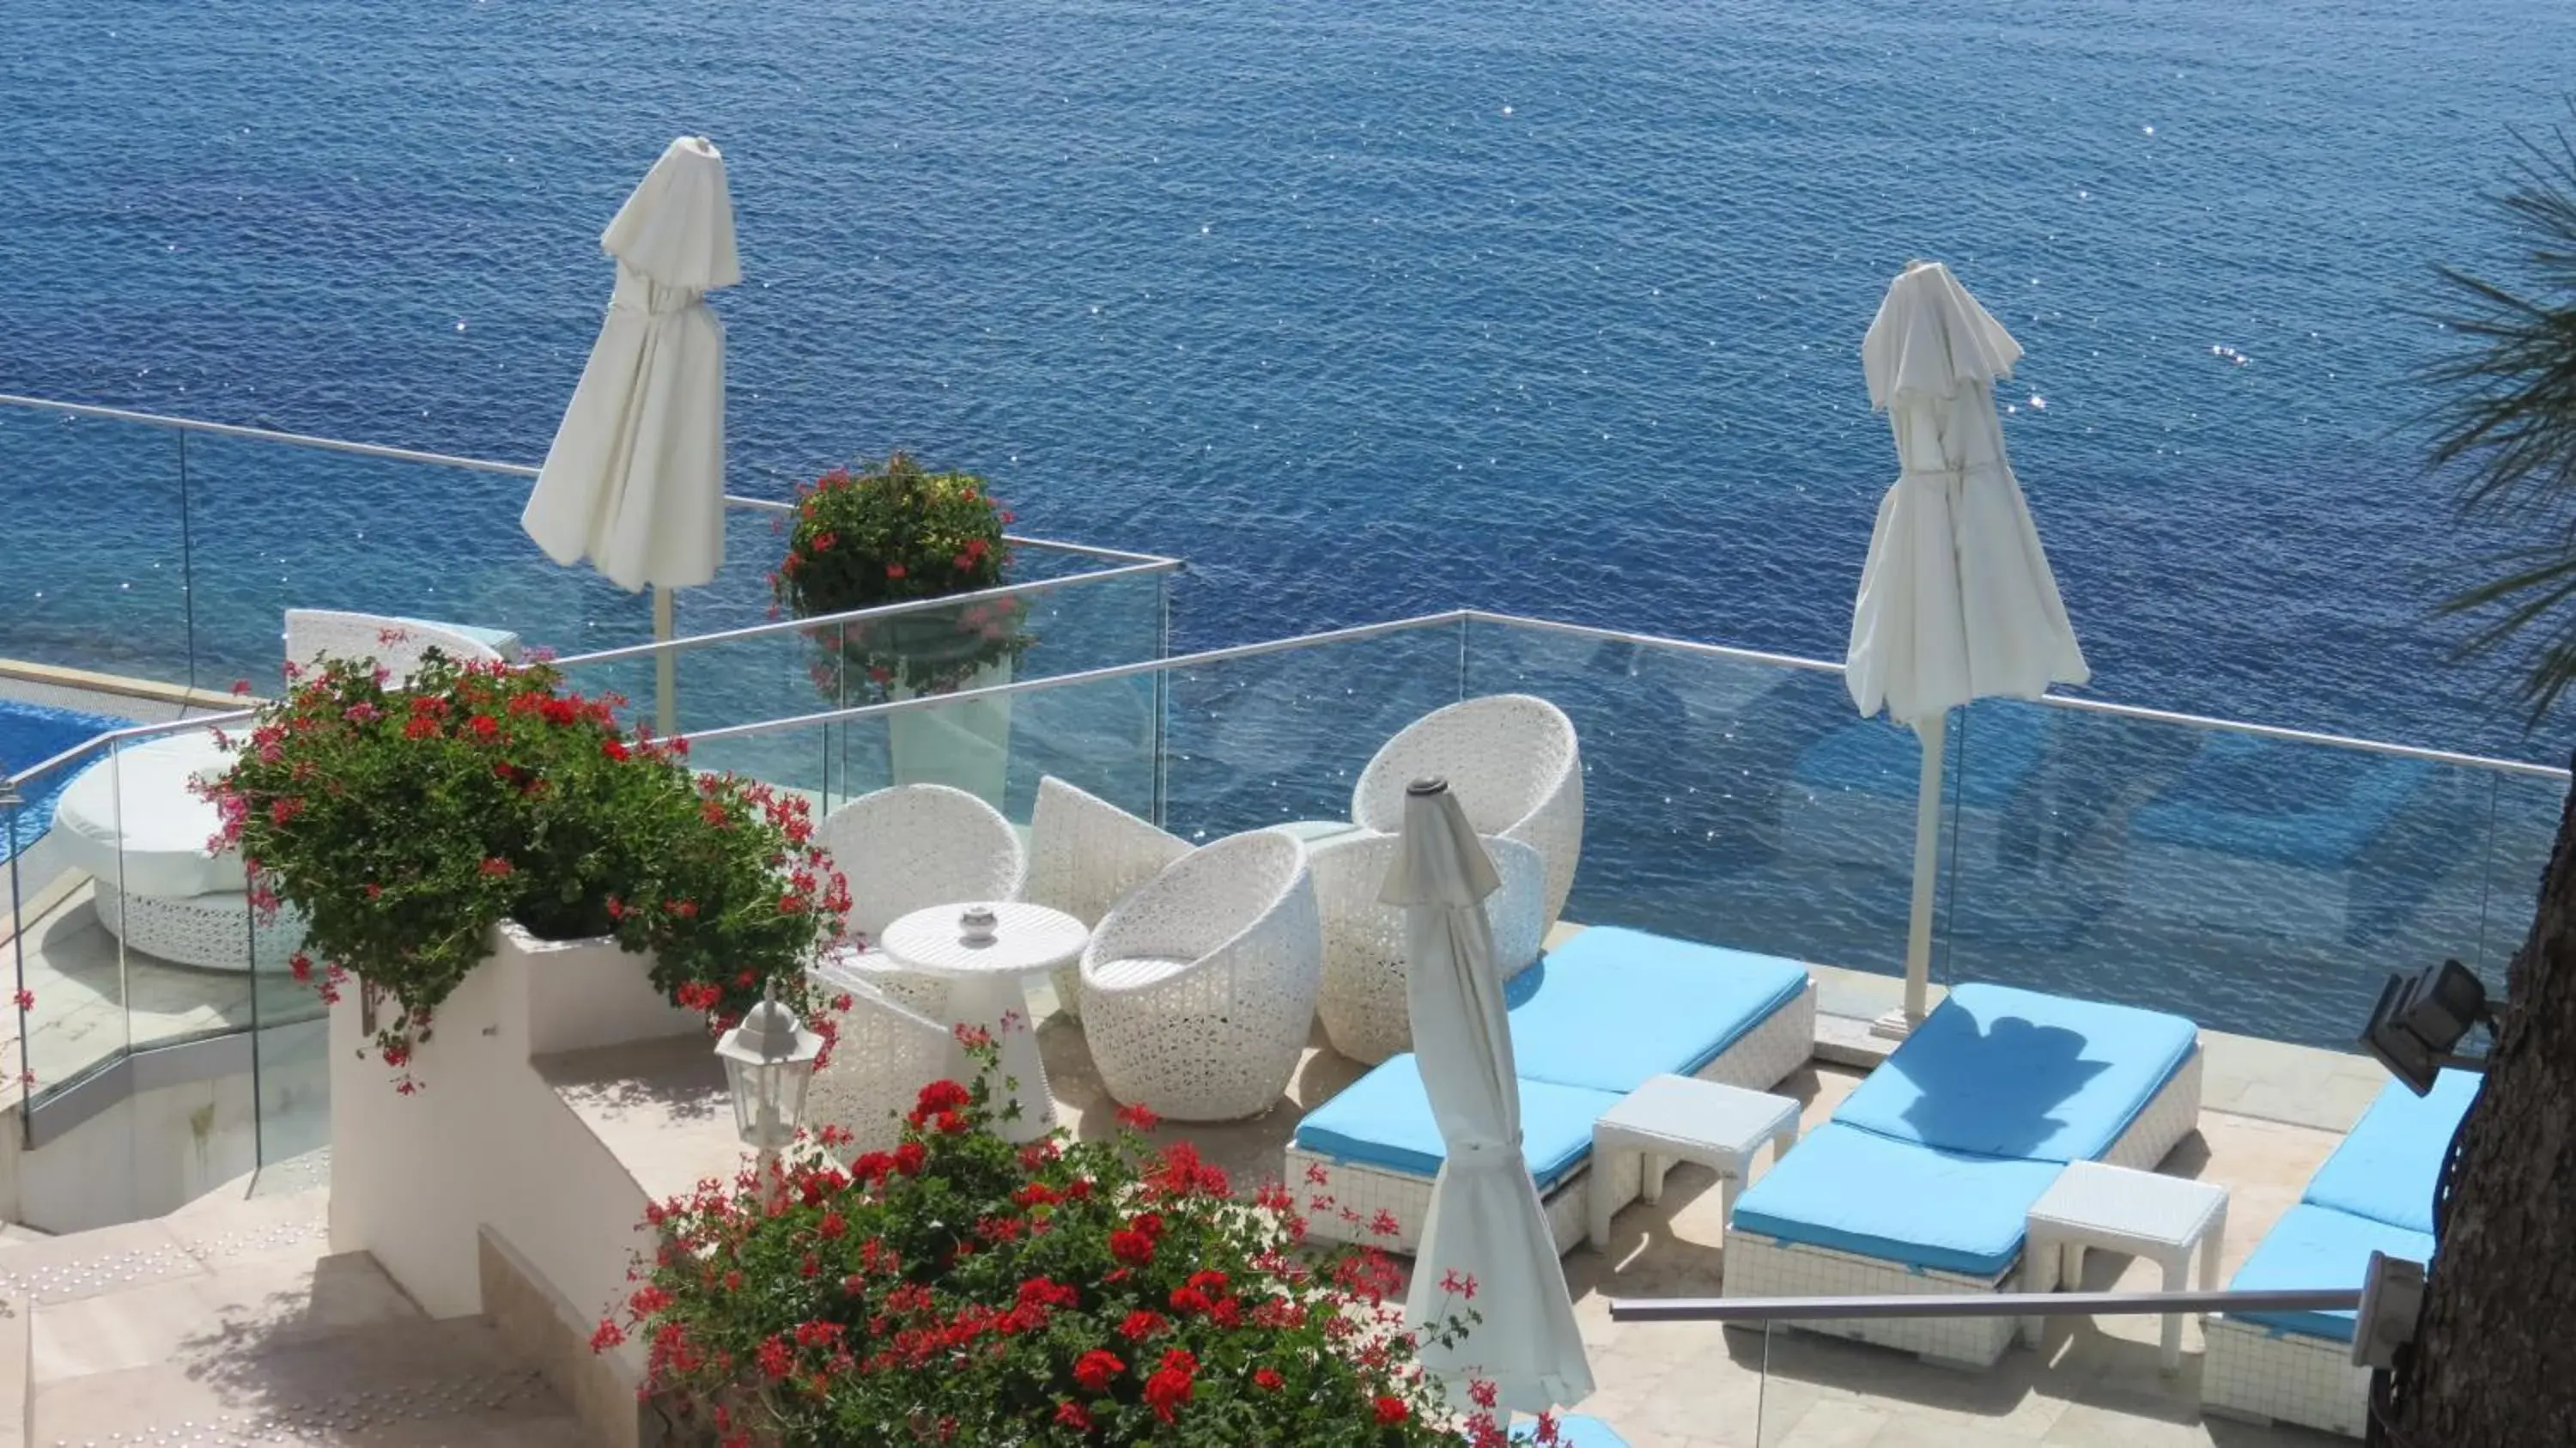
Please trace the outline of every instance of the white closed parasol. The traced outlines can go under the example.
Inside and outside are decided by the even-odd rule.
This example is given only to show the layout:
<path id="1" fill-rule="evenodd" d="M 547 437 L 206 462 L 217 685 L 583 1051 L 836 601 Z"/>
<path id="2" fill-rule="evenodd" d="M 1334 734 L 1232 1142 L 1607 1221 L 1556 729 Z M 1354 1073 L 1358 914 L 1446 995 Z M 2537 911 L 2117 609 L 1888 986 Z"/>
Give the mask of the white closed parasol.
<path id="1" fill-rule="evenodd" d="M 670 589 L 707 584 L 715 578 L 724 554 L 724 328 L 703 296 L 741 281 L 724 161 L 715 146 L 701 136 L 675 139 L 604 230 L 601 245 L 617 262 L 616 281 L 605 319 L 523 513 L 523 528 L 555 562 L 570 565 L 587 558 L 600 573 L 627 590 L 655 589 L 655 638 L 671 637 Z M 673 730 L 671 657 L 657 658 L 657 714 L 663 733 Z"/>
<path id="2" fill-rule="evenodd" d="M 2007 461 L 1991 384 L 2009 375 L 2023 353 L 2019 345 L 1942 264 L 1917 262 L 1894 280 L 1862 345 L 1863 362 L 1873 407 L 1889 413 L 1901 475 L 1882 500 L 1855 606 L 1846 665 L 1847 686 L 1863 716 L 1881 711 L 1916 729 L 1922 750 L 1903 1023 L 1886 1022 L 1891 1034 L 1912 1028 L 1926 1008 L 1946 713 L 1981 696 L 2039 697 L 2053 683 L 2083 684 L 2090 676 L 2019 485 Z"/>
<path id="3" fill-rule="evenodd" d="M 1410 1024 L 1418 1065 L 1446 1151 L 1421 1232 L 1407 1305 L 1407 1322 L 1422 1335 L 1421 1360 L 1446 1380 L 1481 1379 L 1494 1383 L 1500 1407 L 1535 1413 L 1581 1402 L 1594 1385 L 1554 1242 L 1522 1149 L 1519 1093 L 1504 1001 L 1484 899 L 1499 888 L 1499 875 L 1456 797 L 1441 780 L 1412 783 L 1405 802 L 1401 842 L 1380 899 L 1405 910 Z M 1445 1318 L 1471 1308 L 1481 1318 L 1461 1342 L 1445 1346 L 1427 1337 Z M 1462 1299 L 1469 1279 L 1476 1285 L 1472 1303 Z"/>

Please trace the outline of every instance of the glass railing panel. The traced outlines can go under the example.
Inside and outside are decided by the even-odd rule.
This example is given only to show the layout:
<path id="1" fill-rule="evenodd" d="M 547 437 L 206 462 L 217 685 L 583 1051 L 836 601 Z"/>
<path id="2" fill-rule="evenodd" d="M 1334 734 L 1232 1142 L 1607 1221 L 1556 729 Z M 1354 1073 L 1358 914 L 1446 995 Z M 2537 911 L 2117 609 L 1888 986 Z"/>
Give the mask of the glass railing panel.
<path id="1" fill-rule="evenodd" d="M 0 658 L 125 675 L 181 686 L 207 681 L 192 667 L 186 578 L 190 549 L 181 501 L 191 483 L 183 478 L 180 434 L 147 425 L 0 406 L 0 480 L 12 502 L 0 532 Z"/>
<path id="2" fill-rule="evenodd" d="M 695 767 L 739 773 L 806 794 L 819 815 L 862 795 L 896 784 L 936 783 L 966 789 L 993 804 L 1017 825 L 1030 824 L 1040 779 L 1053 776 L 1143 817 L 1153 817 L 1158 770 L 1159 676 L 1149 670 L 1097 678 L 1038 682 L 1028 687 L 978 690 L 919 702 L 859 706 L 851 716 L 825 722 L 745 726 L 692 737 L 690 759 Z"/>
<path id="3" fill-rule="evenodd" d="M 562 661 L 569 684 L 585 693 L 613 692 L 631 700 L 638 722 L 655 723 L 656 655 L 668 658 L 673 684 L 675 730 L 693 734 L 931 694 L 955 693 L 1161 658 L 1165 649 L 1166 571 L 1109 564 L 1044 583 L 840 618 L 802 622 L 768 619 L 720 634 L 684 636 L 668 648 L 630 647 L 619 657 L 580 656 Z"/>
<path id="4" fill-rule="evenodd" d="M 327 980 L 323 968 L 303 953 L 303 925 L 290 907 L 271 912 L 255 905 L 249 911 L 243 962 L 250 968 L 238 977 L 245 998 L 244 1021 L 251 1036 L 256 1162 L 261 1169 L 302 1161 L 329 1143 L 329 1066 Z"/>
<path id="5" fill-rule="evenodd" d="M 1586 814 L 1583 858 L 1566 915 L 1584 923 L 1617 924 L 1873 974 L 1895 975 L 1902 967 L 1919 756 L 1913 734 L 1883 721 L 1857 718 L 1839 672 L 1570 630 L 1478 619 L 1466 630 L 1465 693 L 1531 692 L 1557 703 L 1575 724 L 1585 763 Z M 1884 1006 L 1871 982 L 1836 979 L 1827 1003 L 1847 1014 L 1873 1014 Z"/>
<path id="6" fill-rule="evenodd" d="M 1197 842 L 1249 829 L 1303 822 L 1320 827 L 1348 822 L 1358 776 L 1379 747 L 1413 720 L 1459 699 L 1462 622 L 1443 622 L 1323 641 L 1176 668 L 1166 676 L 1165 828 Z"/>
<path id="7" fill-rule="evenodd" d="M 238 857 L 205 848 L 217 829 L 216 809 L 191 787 L 224 767 L 214 730 L 198 725 L 142 737 L 118 738 L 19 781 L 25 799 L 10 829 L 10 959 L 29 1002 L 21 1041 L 39 1100 L 129 1053 L 245 1030 L 255 1018 L 253 956 L 272 969 L 283 968 L 253 925 Z"/>
<path id="8" fill-rule="evenodd" d="M 645 641 L 651 637 L 649 598 L 624 592 L 585 566 L 557 566 L 525 536 L 518 523 L 527 481 L 511 475 L 216 434 L 187 434 L 198 672 L 207 679 L 249 678 L 263 687 L 278 676 L 285 609 L 314 608 L 381 614 L 515 634 L 523 644 L 567 653 Z"/>
<path id="9" fill-rule="evenodd" d="M 694 732 L 932 694 L 952 693 L 1154 659 L 1162 654 L 1165 574 L 1132 572 L 1079 577 L 1060 586 L 986 592 L 890 614 L 756 630 L 673 651 L 678 728 Z M 650 673 L 629 663 L 617 679 L 640 702 L 649 699 Z"/>
<path id="10" fill-rule="evenodd" d="M 2503 881 L 2537 879 L 2548 837 L 2522 825 L 2499 829 L 2500 773 L 2469 765 L 2158 720 L 1998 700 L 1964 710 L 1942 930 L 1948 979 L 1997 981 L 2181 1013 L 2214 1030 L 2347 1051 L 2388 973 L 2458 956 L 2499 978 L 2511 946 L 2491 937 L 2514 916 Z"/>
<path id="11" fill-rule="evenodd" d="M 2039 1335 L 2007 1347 L 1992 1366 L 1944 1365 L 1878 1346 L 1775 1322 L 1730 1324 L 1722 1351 L 1675 1357 L 1693 1330 L 1715 1331 L 1713 1324 L 1641 1323 L 1622 1326 L 1618 1351 L 1593 1359 L 1605 1392 L 1596 1399 L 1612 1428 L 1651 1433 L 1659 1421 L 1697 1420 L 1696 1438 L 1770 1448 L 1829 1448 L 1829 1444 L 2324 1444 L 2334 1440 L 2285 1426 L 2257 1430 L 2219 1421 L 2202 1407 L 2202 1313 L 2182 1312 L 2183 1366 L 2170 1374 L 2161 1369 L 2158 1346 L 2163 1319 L 2153 1312 L 2097 1315 L 2050 1309 L 2023 1321 Z M 1950 1331 L 1974 1336 L 1995 1319 L 1909 1315 L 1872 1321 L 1871 1329 L 1918 1340 Z M 1643 1401 L 1631 1391 L 1608 1396 L 1632 1363 L 1689 1362 L 1693 1371 L 1668 1375 Z M 2345 1391 L 2340 1385 L 2319 1384 L 2321 1394 Z"/>
<path id="12" fill-rule="evenodd" d="M 839 725 L 807 724 L 689 740 L 689 763 L 701 772 L 737 774 L 766 784 L 775 789 L 805 797 L 817 821 L 846 796 L 837 774 L 836 739 Z"/>
<path id="13" fill-rule="evenodd" d="M 25 1004 L 20 1065 L 29 1078 L 31 1099 L 40 1100 L 121 1055 L 130 1041 L 127 947 L 121 938 L 123 885 L 129 874 L 148 875 L 150 865 L 132 871 L 122 842 L 125 819 L 148 817 L 146 767 L 130 768 L 143 744 L 108 742 L 40 773 L 20 786 L 32 798 L 50 798 L 51 814 L 17 851 L 19 982 Z"/>
<path id="14" fill-rule="evenodd" d="M 2477 956 L 2460 958 L 2479 969 L 2495 999 L 2502 999 L 2506 973 L 2532 927 L 2538 894 L 2569 794 L 2569 782 L 2555 776 L 2521 772 L 2498 772 L 2492 780 L 2492 817 L 2487 833 Z"/>

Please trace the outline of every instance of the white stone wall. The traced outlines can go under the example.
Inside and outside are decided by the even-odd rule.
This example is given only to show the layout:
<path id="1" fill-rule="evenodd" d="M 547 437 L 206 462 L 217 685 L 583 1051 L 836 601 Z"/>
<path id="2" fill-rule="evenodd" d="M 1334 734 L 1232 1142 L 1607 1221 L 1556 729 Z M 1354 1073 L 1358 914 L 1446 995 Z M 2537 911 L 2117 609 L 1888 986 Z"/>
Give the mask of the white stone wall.
<path id="1" fill-rule="evenodd" d="M 434 1318 L 483 1313 L 478 1232 L 495 1233 L 575 1310 L 595 1317 L 623 1298 L 632 1255 L 649 1244 L 638 1226 L 647 1199 L 630 1174 L 531 1066 L 533 1056 L 703 1030 L 698 1018 L 668 1006 L 648 986 L 644 961 L 605 942 L 542 944 L 510 930 L 438 1013 L 432 1037 L 413 1059 L 416 1094 L 400 1095 L 382 1061 L 355 1055 L 364 1040 L 358 990 L 351 988 L 331 1013 L 332 1131 L 331 1235 L 333 1251 L 366 1250 Z M 619 1353 L 630 1373 L 641 1371 L 641 1349 L 632 1343 Z"/>

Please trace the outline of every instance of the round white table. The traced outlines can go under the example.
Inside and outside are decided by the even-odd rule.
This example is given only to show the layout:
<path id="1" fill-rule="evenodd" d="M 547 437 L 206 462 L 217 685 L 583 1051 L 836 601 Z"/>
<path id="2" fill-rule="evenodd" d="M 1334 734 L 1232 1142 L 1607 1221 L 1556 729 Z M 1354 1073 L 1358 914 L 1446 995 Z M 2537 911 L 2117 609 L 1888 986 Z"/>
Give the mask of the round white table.
<path id="1" fill-rule="evenodd" d="M 1089 930 L 1075 917 L 1049 908 L 1020 902 L 961 902 L 917 910 L 895 919 L 879 936 L 878 947 L 899 965 L 949 981 L 947 1014 L 954 1025 L 981 1027 L 991 1033 L 998 1049 L 1000 1074 L 1018 1083 L 1022 1112 L 1016 1120 L 996 1120 L 994 1131 L 1011 1141 L 1029 1141 L 1048 1133 L 1055 1124 L 1053 1104 L 1024 988 L 1025 977 L 1077 960 L 1088 940 Z M 969 943 L 963 937 L 962 915 L 980 906 L 995 913 L 994 936 L 989 942 Z"/>

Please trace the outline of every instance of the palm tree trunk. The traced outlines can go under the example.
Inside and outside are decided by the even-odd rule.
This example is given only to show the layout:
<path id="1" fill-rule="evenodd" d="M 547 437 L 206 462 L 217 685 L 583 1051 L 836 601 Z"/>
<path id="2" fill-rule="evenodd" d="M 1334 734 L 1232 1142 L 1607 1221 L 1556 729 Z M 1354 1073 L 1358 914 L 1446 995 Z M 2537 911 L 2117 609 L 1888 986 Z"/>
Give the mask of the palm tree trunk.
<path id="1" fill-rule="evenodd" d="M 2565 807 L 2529 935 L 2513 960 L 2487 1081 L 2466 1119 L 2448 1212 L 2413 1345 L 2396 1372 L 2392 1441 L 2406 1448 L 2484 1448 L 2488 1445 L 2576 1445 L 2576 792 Z"/>

